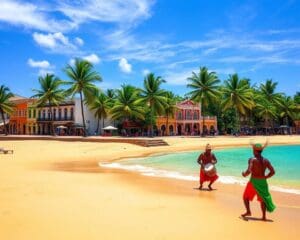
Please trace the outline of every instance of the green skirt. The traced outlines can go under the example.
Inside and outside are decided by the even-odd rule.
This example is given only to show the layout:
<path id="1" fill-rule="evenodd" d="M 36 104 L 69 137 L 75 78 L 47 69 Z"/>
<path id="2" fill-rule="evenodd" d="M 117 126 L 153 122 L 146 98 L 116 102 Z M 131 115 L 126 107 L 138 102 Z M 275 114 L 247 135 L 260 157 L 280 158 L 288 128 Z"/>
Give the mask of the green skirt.
<path id="1" fill-rule="evenodd" d="M 251 178 L 250 181 L 253 185 L 256 190 L 258 195 L 262 198 L 266 206 L 266 210 L 269 212 L 273 212 L 274 211 L 276 207 L 273 202 L 272 199 L 271 195 L 269 191 L 268 185 L 266 179 L 261 179 Z"/>

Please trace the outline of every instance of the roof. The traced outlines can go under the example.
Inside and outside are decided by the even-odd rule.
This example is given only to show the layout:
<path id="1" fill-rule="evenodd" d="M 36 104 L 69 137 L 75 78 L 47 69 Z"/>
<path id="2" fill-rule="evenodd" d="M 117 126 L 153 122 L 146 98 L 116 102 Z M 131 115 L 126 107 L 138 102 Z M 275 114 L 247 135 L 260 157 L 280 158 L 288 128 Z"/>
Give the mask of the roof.
<path id="1" fill-rule="evenodd" d="M 14 94 L 14 96 L 9 99 L 9 100 L 13 102 L 18 101 L 28 100 L 30 99 L 16 94 Z"/>

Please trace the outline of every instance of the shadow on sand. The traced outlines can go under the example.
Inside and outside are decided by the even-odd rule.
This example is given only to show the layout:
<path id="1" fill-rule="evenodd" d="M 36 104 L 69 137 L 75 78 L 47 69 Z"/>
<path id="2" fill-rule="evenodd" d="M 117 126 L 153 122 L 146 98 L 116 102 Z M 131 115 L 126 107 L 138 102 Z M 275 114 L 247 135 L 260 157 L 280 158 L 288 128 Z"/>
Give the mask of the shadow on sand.
<path id="1" fill-rule="evenodd" d="M 202 188 L 203 189 L 196 188 L 192 188 L 195 190 L 202 191 L 214 191 L 218 189 L 216 189 Z"/>
<path id="2" fill-rule="evenodd" d="M 248 216 L 245 217 L 239 216 L 239 218 L 245 221 L 255 221 L 270 222 L 275 222 L 273 220 L 269 219 L 264 220 L 261 218 L 254 217 Z"/>

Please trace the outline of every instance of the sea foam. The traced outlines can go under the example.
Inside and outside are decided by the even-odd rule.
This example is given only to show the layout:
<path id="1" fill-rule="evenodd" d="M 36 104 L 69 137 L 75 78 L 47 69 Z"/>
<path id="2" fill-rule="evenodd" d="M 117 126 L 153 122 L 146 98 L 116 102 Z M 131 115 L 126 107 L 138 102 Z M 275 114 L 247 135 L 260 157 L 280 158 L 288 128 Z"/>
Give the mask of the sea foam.
<path id="1" fill-rule="evenodd" d="M 155 177 L 173 178 L 176 179 L 190 181 L 199 181 L 199 176 L 191 175 L 186 175 L 176 171 L 163 170 L 136 164 L 131 165 L 116 163 L 118 162 L 113 162 L 115 163 L 99 163 L 100 168 L 101 167 L 117 169 L 121 169 L 129 171 L 139 172 L 141 175 Z M 246 185 L 247 181 L 247 180 L 232 176 L 219 176 L 218 182 L 220 182 L 224 184 L 233 184 Z M 300 195 L 300 190 L 281 187 L 279 186 L 270 186 L 270 189 L 274 191 L 295 194 Z"/>

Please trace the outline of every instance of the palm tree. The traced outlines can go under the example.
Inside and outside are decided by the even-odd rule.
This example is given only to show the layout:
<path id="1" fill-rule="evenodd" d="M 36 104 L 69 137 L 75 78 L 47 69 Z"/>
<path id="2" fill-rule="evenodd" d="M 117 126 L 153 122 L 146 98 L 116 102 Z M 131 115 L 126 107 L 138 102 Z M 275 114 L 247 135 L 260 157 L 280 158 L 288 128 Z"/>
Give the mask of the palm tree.
<path id="1" fill-rule="evenodd" d="M 33 90 L 36 94 L 31 97 L 34 98 L 38 98 L 36 105 L 40 107 L 48 105 L 49 106 L 50 120 L 49 118 L 51 125 L 51 135 L 55 135 L 54 127 L 53 125 L 53 121 L 52 106 L 57 106 L 64 100 L 66 95 L 64 90 L 60 89 L 61 86 L 63 82 L 52 74 L 47 73 L 45 77 L 40 76 L 39 79 L 40 89 L 33 89 Z"/>
<path id="2" fill-rule="evenodd" d="M 111 106 L 108 98 L 103 92 L 99 91 L 98 90 L 95 94 L 95 98 L 93 103 L 90 104 L 90 110 L 94 111 L 94 117 L 98 119 L 96 132 L 98 133 L 99 130 L 100 120 L 102 117 L 102 128 L 104 128 L 104 119 L 108 116 L 108 112 Z"/>
<path id="3" fill-rule="evenodd" d="M 255 107 L 257 111 L 257 114 L 258 116 L 263 118 L 264 120 L 265 129 L 267 129 L 268 126 L 269 128 L 268 122 L 271 118 L 273 119 L 277 117 L 277 114 L 276 107 L 272 104 L 266 99 L 263 99 L 257 103 Z"/>
<path id="4" fill-rule="evenodd" d="M 106 91 L 106 95 L 110 100 L 114 100 L 116 96 L 116 91 L 113 89 L 107 89 Z"/>
<path id="5" fill-rule="evenodd" d="M 247 111 L 252 109 L 254 105 L 253 96 L 253 91 L 251 87 L 250 88 L 249 80 L 247 79 L 239 79 L 238 74 L 234 74 L 229 76 L 229 79 L 225 81 L 224 86 L 222 89 L 223 97 L 222 105 L 224 110 L 231 108 L 235 108 L 236 112 L 237 119 L 240 119 L 240 115 L 245 115 Z"/>
<path id="6" fill-rule="evenodd" d="M 114 105 L 111 109 L 109 113 L 111 114 L 112 119 L 116 120 L 133 118 L 143 120 L 145 119 L 145 113 L 141 100 L 139 96 L 140 91 L 134 87 L 130 85 L 122 85 L 121 88 L 116 91 L 117 93 L 116 99 Z"/>
<path id="7" fill-rule="evenodd" d="M 169 117 L 174 118 L 174 116 L 176 112 L 177 109 L 176 104 L 176 99 L 173 93 L 169 91 L 167 92 L 166 93 L 166 100 L 167 106 L 165 107 L 166 125 L 166 132 L 168 135 L 169 131 L 168 125 L 169 123 Z"/>
<path id="8" fill-rule="evenodd" d="M 101 76 L 97 72 L 93 70 L 93 65 L 89 62 L 85 60 L 76 59 L 74 66 L 68 65 L 64 70 L 67 75 L 71 81 L 65 83 L 72 86 L 67 91 L 73 98 L 76 94 L 80 94 L 81 110 L 84 131 L 83 133 L 86 137 L 86 125 L 84 115 L 83 104 L 84 100 L 88 105 L 92 102 L 93 94 L 97 88 L 94 83 L 98 81 L 102 81 Z"/>
<path id="9" fill-rule="evenodd" d="M 208 69 L 205 67 L 200 67 L 199 73 L 192 72 L 192 76 L 187 79 L 187 80 L 191 83 L 187 84 L 187 87 L 192 89 L 193 90 L 187 94 L 190 96 L 190 99 L 201 104 L 201 114 L 203 121 L 202 132 L 203 137 L 204 135 L 204 131 L 205 119 L 203 115 L 204 113 L 204 108 L 207 108 L 209 104 L 213 103 L 217 98 L 219 96 L 218 85 L 220 81 L 217 76 L 215 72 L 208 72 Z"/>
<path id="10" fill-rule="evenodd" d="M 297 106 L 292 98 L 288 96 L 283 96 L 279 101 L 279 113 L 280 117 L 284 119 L 285 120 L 285 124 L 288 125 L 288 119 L 294 120 L 296 115 L 297 107 Z"/>
<path id="11" fill-rule="evenodd" d="M 300 92 L 296 92 L 296 94 L 294 96 L 294 102 L 299 105 L 300 105 Z"/>
<path id="12" fill-rule="evenodd" d="M 5 113 L 8 115 L 12 113 L 14 110 L 14 105 L 9 99 L 14 96 L 10 91 L 9 88 L 3 85 L 1 85 L 0 88 L 0 107 L 1 117 L 3 122 L 3 126 L 5 135 L 7 135 L 7 129 L 4 114 Z"/>
<path id="13" fill-rule="evenodd" d="M 165 95 L 165 90 L 161 89 L 160 86 L 161 84 L 167 82 L 160 77 L 160 76 L 156 77 L 153 73 L 149 73 L 144 79 L 144 89 L 141 90 L 141 95 L 144 102 L 149 106 L 150 110 L 150 137 L 153 137 L 153 122 L 154 116 L 161 115 L 164 113 L 164 110 L 167 105 L 167 101 Z"/>
<path id="14" fill-rule="evenodd" d="M 283 94 L 279 93 L 275 93 L 276 86 L 278 85 L 278 82 L 273 82 L 272 79 L 267 79 L 265 84 L 261 84 L 259 89 L 262 96 L 270 102 L 274 104 L 278 103 L 279 100 L 281 95 Z"/>

